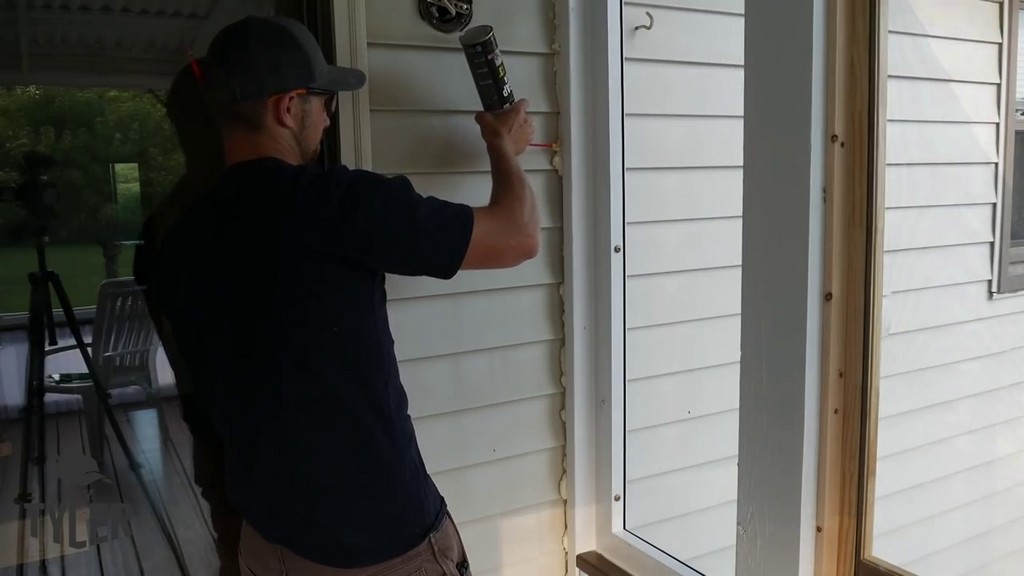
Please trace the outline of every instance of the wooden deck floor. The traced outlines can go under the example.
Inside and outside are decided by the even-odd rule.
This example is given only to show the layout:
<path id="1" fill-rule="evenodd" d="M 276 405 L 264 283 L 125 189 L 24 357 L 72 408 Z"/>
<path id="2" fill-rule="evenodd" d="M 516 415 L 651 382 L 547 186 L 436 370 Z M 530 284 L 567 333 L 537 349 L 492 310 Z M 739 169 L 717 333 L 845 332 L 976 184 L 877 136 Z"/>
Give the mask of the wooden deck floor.
<path id="1" fill-rule="evenodd" d="M 182 573 L 156 515 L 163 515 L 184 556 L 191 576 L 216 575 L 218 563 L 209 511 L 192 480 L 191 437 L 173 400 L 165 400 L 161 408 L 167 428 L 162 433 L 156 408 L 144 404 L 114 407 L 128 444 L 144 467 L 140 474 L 134 474 L 108 425 L 105 461 L 99 466 L 99 475 L 68 474 L 68 462 L 76 458 L 81 463 L 87 450 L 84 416 L 76 412 L 46 416 L 45 503 L 41 504 L 45 517 L 38 514 L 37 537 L 33 539 L 31 521 L 19 522 L 19 507 L 13 502 L 19 488 L 22 428 L 20 419 L 0 422 L 0 508 L 0 576 L 17 576 L 20 563 L 25 575 L 140 576 L 178 576 Z M 30 489 L 39 492 L 34 466 Z M 148 486 L 157 510 L 144 493 L 143 482 Z M 24 545 L 19 552 L 19 528 L 24 528 Z M 54 519 L 62 530 L 54 539 Z M 83 485 L 90 479 L 99 479 L 87 486 Z"/>

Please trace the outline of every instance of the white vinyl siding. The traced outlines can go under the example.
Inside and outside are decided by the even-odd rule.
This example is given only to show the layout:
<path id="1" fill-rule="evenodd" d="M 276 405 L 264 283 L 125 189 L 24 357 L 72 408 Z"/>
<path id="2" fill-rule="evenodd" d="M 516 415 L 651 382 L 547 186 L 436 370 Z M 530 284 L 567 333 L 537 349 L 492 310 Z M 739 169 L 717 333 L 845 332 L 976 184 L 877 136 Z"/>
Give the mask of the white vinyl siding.
<path id="1" fill-rule="evenodd" d="M 718 576 L 734 574 L 737 483 L 743 163 L 744 26 L 743 1 L 665 0 L 650 2 L 623 2 L 624 200 L 626 240 L 625 471 L 625 527 L 635 535 L 704 573 Z M 653 30 L 633 29 L 648 22 L 648 10 L 654 18 Z"/>
<path id="2" fill-rule="evenodd" d="M 542 247 L 537 258 L 515 269 L 492 271 L 463 271 L 450 281 L 392 276 L 388 278 L 389 309 L 400 367 L 425 462 L 458 523 L 476 576 L 560 576 L 566 573 L 565 504 L 558 487 L 564 472 L 565 442 L 560 357 L 562 346 L 562 252 L 561 181 L 548 150 L 530 150 L 521 158 L 541 207 Z M 414 3 L 397 0 L 365 0 L 372 165 L 375 171 L 408 175 L 420 193 L 478 206 L 486 204 L 491 190 L 488 158 L 473 116 L 481 107 L 456 34 L 441 34 L 420 19 Z M 557 140 L 558 104 L 555 97 L 554 6 L 550 0 L 475 3 L 473 23 L 493 23 L 516 96 L 529 99 L 538 142 Z"/>
<path id="3" fill-rule="evenodd" d="M 1024 298 L 991 298 L 1000 151 L 1001 2 L 973 0 L 889 0 L 887 153 L 883 322 L 874 555 L 922 576 L 941 574 L 1016 575 L 1024 548 Z"/>

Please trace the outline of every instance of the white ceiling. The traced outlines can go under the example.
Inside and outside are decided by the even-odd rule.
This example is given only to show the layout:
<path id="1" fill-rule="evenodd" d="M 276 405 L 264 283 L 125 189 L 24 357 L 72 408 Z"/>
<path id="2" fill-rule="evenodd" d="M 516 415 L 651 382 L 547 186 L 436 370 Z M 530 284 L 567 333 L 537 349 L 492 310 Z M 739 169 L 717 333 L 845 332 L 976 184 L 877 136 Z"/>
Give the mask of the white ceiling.
<path id="1" fill-rule="evenodd" d="M 42 84 L 47 85 L 165 88 L 176 71 L 185 62 L 190 49 L 198 56 L 204 53 L 210 38 L 221 26 L 246 14 L 271 14 L 274 0 L 0 0 L 0 85 Z"/>

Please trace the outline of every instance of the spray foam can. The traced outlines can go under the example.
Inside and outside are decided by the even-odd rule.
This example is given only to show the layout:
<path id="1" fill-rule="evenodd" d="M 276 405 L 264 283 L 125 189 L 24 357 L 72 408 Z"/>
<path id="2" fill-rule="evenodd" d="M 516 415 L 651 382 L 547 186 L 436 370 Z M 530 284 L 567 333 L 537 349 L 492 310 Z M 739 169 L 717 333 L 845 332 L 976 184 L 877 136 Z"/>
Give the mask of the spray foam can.
<path id="1" fill-rule="evenodd" d="M 467 30 L 459 37 L 482 105 L 484 110 L 492 112 L 509 108 L 516 102 L 492 27 L 488 25 L 479 25 Z"/>

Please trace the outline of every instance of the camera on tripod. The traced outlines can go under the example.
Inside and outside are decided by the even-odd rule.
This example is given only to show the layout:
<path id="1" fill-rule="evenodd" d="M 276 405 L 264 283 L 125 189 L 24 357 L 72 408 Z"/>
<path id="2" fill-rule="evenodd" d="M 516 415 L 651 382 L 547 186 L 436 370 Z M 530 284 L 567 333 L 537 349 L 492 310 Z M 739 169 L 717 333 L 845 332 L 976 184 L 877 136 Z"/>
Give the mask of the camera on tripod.
<path id="1" fill-rule="evenodd" d="M 20 169 L 20 178 L 15 185 L 0 189 L 0 201 L 16 202 L 26 211 L 35 234 L 45 234 L 51 221 L 55 218 L 59 195 L 56 185 L 49 180 L 48 173 L 57 163 L 52 155 L 36 150 L 24 152 Z"/>

